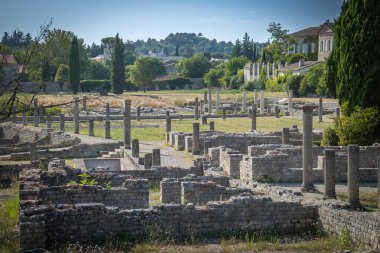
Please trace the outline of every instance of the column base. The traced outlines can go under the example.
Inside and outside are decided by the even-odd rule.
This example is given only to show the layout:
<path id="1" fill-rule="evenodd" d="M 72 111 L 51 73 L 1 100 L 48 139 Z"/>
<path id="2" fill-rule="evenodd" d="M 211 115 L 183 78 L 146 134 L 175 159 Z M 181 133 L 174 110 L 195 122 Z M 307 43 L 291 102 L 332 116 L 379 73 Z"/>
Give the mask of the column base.
<path id="1" fill-rule="evenodd" d="M 302 184 L 301 187 L 301 191 L 304 192 L 309 192 L 314 193 L 312 192 L 317 192 L 317 190 L 314 185 L 315 184 L 310 183 L 312 184 Z"/>

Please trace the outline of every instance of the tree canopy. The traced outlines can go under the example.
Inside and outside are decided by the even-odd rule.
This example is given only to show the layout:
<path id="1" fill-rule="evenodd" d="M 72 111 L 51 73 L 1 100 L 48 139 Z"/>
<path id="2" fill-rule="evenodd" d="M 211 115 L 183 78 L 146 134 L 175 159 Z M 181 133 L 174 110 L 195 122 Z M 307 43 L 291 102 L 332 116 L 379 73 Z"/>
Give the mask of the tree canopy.
<path id="1" fill-rule="evenodd" d="M 210 61 L 202 54 L 198 54 L 188 59 L 182 59 L 177 63 L 176 67 L 177 69 L 183 76 L 191 78 L 202 78 L 206 72 L 210 69 L 211 65 Z"/>
<path id="2" fill-rule="evenodd" d="M 71 90 L 74 94 L 77 94 L 79 90 L 80 76 L 80 65 L 79 54 L 78 41 L 76 37 L 74 36 L 72 40 L 71 45 L 69 59 L 69 79 Z"/>
<path id="3" fill-rule="evenodd" d="M 159 75 L 163 75 L 166 74 L 166 70 L 164 65 L 162 61 L 156 58 L 148 57 L 139 57 L 135 62 L 130 68 L 130 79 L 135 85 L 142 86 L 145 93 L 146 89 L 152 86 L 154 78 Z"/>
<path id="4" fill-rule="evenodd" d="M 119 38 L 119 34 L 117 34 L 113 42 L 112 66 L 112 83 L 113 93 L 118 94 L 122 94 L 123 92 L 125 80 L 125 73 L 124 52 L 124 45 L 122 39 Z"/>
<path id="5" fill-rule="evenodd" d="M 348 0 L 343 3 L 341 13 L 334 25 L 334 48 L 327 62 L 327 84 L 329 89 L 339 100 L 341 104 L 346 103 L 349 105 L 348 112 L 352 112 L 357 105 L 363 108 L 374 106 L 380 109 L 380 23 L 379 15 L 380 11 L 380 1 L 376 0 Z"/>

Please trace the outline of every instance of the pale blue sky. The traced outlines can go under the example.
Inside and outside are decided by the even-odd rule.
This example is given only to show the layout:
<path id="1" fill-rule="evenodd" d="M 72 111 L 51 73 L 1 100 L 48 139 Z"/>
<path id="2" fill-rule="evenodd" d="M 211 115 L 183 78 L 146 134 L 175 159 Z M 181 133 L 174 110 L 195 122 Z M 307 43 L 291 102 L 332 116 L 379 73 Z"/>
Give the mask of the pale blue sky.
<path id="1" fill-rule="evenodd" d="M 117 32 L 124 40 L 132 40 L 152 38 L 163 39 L 170 33 L 185 32 L 202 33 L 205 37 L 234 42 L 238 38 L 242 37 L 247 31 L 255 41 L 262 42 L 267 41 L 269 34 L 265 31 L 270 21 L 280 22 L 284 27 L 292 32 L 311 26 L 318 26 L 328 19 L 332 22 L 339 14 L 343 0 L 221 0 L 123 0 L 4 0 L 0 0 L 0 37 L 5 31 L 11 32 L 16 28 L 35 35 L 39 26 L 53 18 L 53 27 L 73 31 L 78 37 L 83 38 L 87 44 L 95 43 L 100 44 L 100 39 L 109 36 L 114 36 Z"/>

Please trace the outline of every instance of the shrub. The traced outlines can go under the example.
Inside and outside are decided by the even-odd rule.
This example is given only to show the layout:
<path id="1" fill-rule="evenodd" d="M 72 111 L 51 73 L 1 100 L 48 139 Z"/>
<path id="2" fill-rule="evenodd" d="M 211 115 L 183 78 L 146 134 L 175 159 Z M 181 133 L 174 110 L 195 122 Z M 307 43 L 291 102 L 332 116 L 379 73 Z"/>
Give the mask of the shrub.
<path id="1" fill-rule="evenodd" d="M 101 90 L 105 90 L 109 91 L 111 86 L 111 84 L 110 80 L 83 80 L 81 81 L 80 82 L 80 91 L 85 92 L 92 92 Z"/>
<path id="2" fill-rule="evenodd" d="M 292 75 L 288 77 L 285 84 L 284 85 L 285 90 L 293 90 L 293 92 L 294 96 L 298 96 L 299 93 L 298 93 L 300 86 L 301 80 L 302 80 L 304 76 L 302 75 Z"/>
<path id="3" fill-rule="evenodd" d="M 339 143 L 339 138 L 336 132 L 335 128 L 328 127 L 330 128 L 325 129 L 323 135 L 321 143 L 321 146 L 337 146 Z"/>
<path id="4" fill-rule="evenodd" d="M 299 93 L 299 94 L 303 95 L 307 95 L 309 93 L 316 93 L 316 89 L 319 82 L 323 75 L 324 69 L 324 64 L 319 64 L 311 67 L 307 73 L 305 75 L 300 84 Z"/>
<path id="5" fill-rule="evenodd" d="M 55 106 L 46 108 L 45 109 L 46 114 L 51 114 L 49 115 L 55 116 L 59 115 L 62 111 L 62 109 L 61 108 L 57 106 Z"/>
<path id="6" fill-rule="evenodd" d="M 291 54 L 287 55 L 286 60 L 289 64 L 296 63 L 300 61 L 301 60 L 306 60 L 304 61 L 308 60 L 306 55 L 304 54 L 298 53 L 296 54 Z"/>
<path id="7" fill-rule="evenodd" d="M 174 90 L 178 88 L 178 89 L 182 89 L 184 88 L 186 84 L 190 84 L 190 79 L 181 77 L 176 77 L 178 78 L 164 80 L 158 81 L 154 81 L 155 84 L 158 84 L 159 88 L 162 89 L 167 89 L 168 86 L 170 90 Z"/>
<path id="8" fill-rule="evenodd" d="M 69 74 L 69 70 L 68 66 L 64 65 L 65 64 L 60 64 L 56 73 L 55 77 L 54 82 L 60 82 L 58 83 L 68 82 Z"/>
<path id="9" fill-rule="evenodd" d="M 348 116 L 343 116 L 337 122 L 336 130 L 340 140 L 339 143 L 341 145 L 356 144 L 361 145 L 372 145 L 376 140 L 376 129 L 378 129 L 380 123 L 379 114 L 377 107 L 373 107 L 362 109 L 360 107 L 356 107 L 354 111 Z"/>

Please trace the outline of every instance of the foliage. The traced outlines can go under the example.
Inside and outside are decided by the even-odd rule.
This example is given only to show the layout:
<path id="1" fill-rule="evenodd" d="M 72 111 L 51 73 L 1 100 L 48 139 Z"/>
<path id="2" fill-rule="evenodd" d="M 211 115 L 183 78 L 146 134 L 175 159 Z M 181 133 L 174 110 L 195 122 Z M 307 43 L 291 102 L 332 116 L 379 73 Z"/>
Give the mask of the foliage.
<path id="1" fill-rule="evenodd" d="M 323 147 L 330 146 L 337 146 L 339 143 L 339 138 L 336 132 L 335 128 L 329 127 L 330 128 L 325 129 L 323 133 L 323 136 L 321 142 L 321 146 L 325 146 Z"/>
<path id="2" fill-rule="evenodd" d="M 69 79 L 71 90 L 74 94 L 77 94 L 79 90 L 80 74 L 80 67 L 79 54 L 78 41 L 76 37 L 74 36 L 72 40 L 70 51 L 69 68 Z"/>
<path id="3" fill-rule="evenodd" d="M 51 79 L 51 75 L 50 71 L 49 60 L 45 57 L 43 62 L 42 63 L 41 78 L 42 82 L 49 82 Z"/>
<path id="4" fill-rule="evenodd" d="M 119 34 L 117 34 L 115 38 L 113 43 L 112 64 L 112 85 L 113 93 L 116 94 L 122 94 L 125 81 L 125 73 L 124 52 L 124 48 L 122 39 L 119 38 Z"/>
<path id="5" fill-rule="evenodd" d="M 298 63 L 301 60 L 306 60 L 304 61 L 308 60 L 308 59 L 307 55 L 299 53 L 295 54 L 288 54 L 286 57 L 286 62 L 288 62 L 290 64 L 294 63 Z"/>
<path id="6" fill-rule="evenodd" d="M 236 40 L 235 45 L 233 49 L 232 56 L 235 57 L 244 56 L 251 61 L 255 62 L 258 58 L 257 47 L 261 45 L 260 43 L 256 43 L 251 40 L 249 35 L 247 34 L 246 32 L 241 42 L 239 39 Z"/>
<path id="7" fill-rule="evenodd" d="M 64 65 L 65 64 L 60 64 L 56 73 L 55 77 L 54 82 L 60 82 L 58 83 L 68 82 L 69 74 L 69 70 L 68 66 Z"/>
<path id="8" fill-rule="evenodd" d="M 351 239 L 350 234 L 350 232 L 347 227 L 344 227 L 341 231 L 340 235 L 339 236 L 339 247 L 342 249 L 346 250 L 350 250 L 352 247 Z"/>
<path id="9" fill-rule="evenodd" d="M 56 106 L 51 106 L 53 107 L 49 107 L 45 108 L 45 113 L 48 114 L 52 115 L 53 116 L 58 116 L 61 112 L 62 114 L 62 109 L 60 107 Z"/>
<path id="10" fill-rule="evenodd" d="M 323 74 L 324 69 L 324 65 L 322 64 L 318 64 L 313 66 L 309 69 L 309 70 L 305 75 L 300 84 L 299 93 L 299 94 L 304 96 L 308 94 L 309 93 L 315 93 L 317 87 L 319 83 L 323 81 L 321 78 Z"/>
<path id="11" fill-rule="evenodd" d="M 238 56 L 240 57 L 235 57 L 230 59 L 225 65 L 225 76 L 229 76 L 236 75 L 239 69 L 243 69 L 246 64 L 247 64 L 249 60 L 244 56 Z"/>
<path id="12" fill-rule="evenodd" d="M 91 179 L 91 176 L 89 174 L 85 173 L 82 173 L 77 176 L 81 179 L 80 180 L 79 185 L 82 186 L 94 186 L 98 185 L 98 183 L 95 179 Z"/>
<path id="13" fill-rule="evenodd" d="M 88 68 L 87 75 L 89 79 L 99 80 L 103 80 L 104 79 L 109 80 L 110 78 L 110 70 L 108 66 L 102 63 L 94 61 L 90 61 Z"/>
<path id="14" fill-rule="evenodd" d="M 380 116 L 379 111 L 377 107 L 373 107 L 362 109 L 360 107 L 356 106 L 353 112 L 349 115 L 343 115 L 337 122 L 336 126 L 336 130 L 340 140 L 339 144 L 342 145 L 356 144 L 361 145 L 372 145 L 376 140 L 376 132 L 379 128 L 380 122 Z"/>
<path id="15" fill-rule="evenodd" d="M 300 86 L 301 80 L 303 79 L 303 75 L 293 75 L 286 73 L 285 76 L 287 76 L 286 81 L 286 82 L 284 85 L 284 90 L 289 91 L 289 90 L 293 90 L 293 94 L 294 96 L 298 96 L 300 94 L 298 93 Z"/>
<path id="16" fill-rule="evenodd" d="M 221 68 L 211 68 L 204 76 L 204 81 L 207 87 L 219 87 L 221 86 L 221 82 L 220 80 L 223 76 L 223 69 Z"/>
<path id="17" fill-rule="evenodd" d="M 181 59 L 176 65 L 177 70 L 184 76 L 186 77 L 193 78 L 202 78 L 206 72 L 210 69 L 211 65 L 210 61 L 203 55 L 202 54 L 198 54 L 188 59 Z"/>
<path id="18" fill-rule="evenodd" d="M 15 29 L 11 35 L 7 32 L 4 32 L 3 36 L 1 40 L 1 44 L 8 47 L 13 48 L 17 48 L 28 47 L 32 42 L 33 41 L 31 36 L 30 33 L 26 33 L 25 36 L 23 32 L 17 29 L 16 31 Z"/>
<path id="19" fill-rule="evenodd" d="M 284 90 L 287 83 L 287 77 L 285 74 L 284 76 L 280 76 L 274 79 L 267 79 L 265 82 L 265 89 L 268 91 L 277 92 L 282 91 Z"/>
<path id="20" fill-rule="evenodd" d="M 375 106 L 380 108 L 380 88 L 379 84 L 380 76 L 380 49 L 379 45 L 380 31 L 380 20 L 378 15 L 380 12 L 380 1 L 374 0 L 348 0 L 343 2 L 341 13 L 334 25 L 334 47 L 327 63 L 328 67 L 327 79 L 328 89 L 339 99 L 341 103 L 348 101 L 351 106 L 350 109 L 352 112 L 354 106 L 358 105 L 363 108 Z"/>
<path id="21" fill-rule="evenodd" d="M 158 75 L 162 75 L 166 73 L 166 71 L 165 66 L 164 66 L 162 61 L 156 58 L 146 57 L 141 57 L 136 60 L 134 64 L 130 69 L 130 79 L 135 85 L 142 86 L 144 91 L 145 92 L 148 87 L 152 86 L 153 82 L 153 79 Z"/>
<path id="22" fill-rule="evenodd" d="M 284 63 L 287 56 L 287 53 L 289 49 L 289 44 L 291 44 L 294 40 L 288 34 L 289 30 L 283 29 L 281 24 L 279 23 L 271 22 L 268 26 L 267 30 L 271 35 L 272 43 L 267 46 L 266 49 L 266 53 L 267 61 L 265 61 L 262 54 L 260 62 L 280 62 Z"/>
<path id="23" fill-rule="evenodd" d="M 83 92 L 93 92 L 103 90 L 109 91 L 111 87 L 111 83 L 110 80 L 81 80 L 80 83 L 80 91 Z"/>

